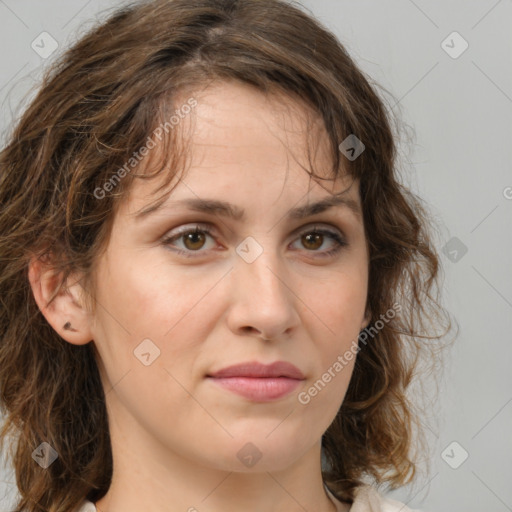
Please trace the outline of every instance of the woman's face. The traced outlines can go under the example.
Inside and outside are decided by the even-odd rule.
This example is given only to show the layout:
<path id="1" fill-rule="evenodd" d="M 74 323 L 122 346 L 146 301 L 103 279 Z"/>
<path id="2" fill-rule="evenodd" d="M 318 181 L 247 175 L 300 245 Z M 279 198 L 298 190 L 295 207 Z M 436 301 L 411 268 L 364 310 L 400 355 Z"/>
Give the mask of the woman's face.
<path id="1" fill-rule="evenodd" d="M 157 457 L 171 453 L 210 467 L 238 471 L 258 471 L 284 469 L 315 448 L 343 402 L 355 360 L 338 363 L 365 325 L 368 268 L 368 257 L 357 181 L 312 181 L 301 165 L 308 168 L 305 108 L 284 97 L 267 98 L 246 85 L 221 82 L 194 96 L 198 103 L 182 126 L 193 120 L 190 166 L 159 210 L 137 216 L 154 198 L 155 180 L 135 180 L 130 195 L 117 212 L 109 244 L 97 267 L 97 307 L 90 331 L 98 351 L 111 424 L 113 442 L 138 443 Z M 304 375 L 302 380 L 279 377 L 264 379 L 245 378 L 217 379 L 208 377 L 223 368 L 249 362 L 268 364 L 278 361 L 290 362 Z M 317 173 L 326 172 L 332 167 L 327 150 L 327 134 L 319 128 L 312 159 Z M 305 212 L 304 207 L 342 192 L 340 203 L 321 211 Z M 202 212 L 186 205 L 186 201 L 220 202 L 224 207 Z M 330 233 L 313 234 L 314 228 Z"/>

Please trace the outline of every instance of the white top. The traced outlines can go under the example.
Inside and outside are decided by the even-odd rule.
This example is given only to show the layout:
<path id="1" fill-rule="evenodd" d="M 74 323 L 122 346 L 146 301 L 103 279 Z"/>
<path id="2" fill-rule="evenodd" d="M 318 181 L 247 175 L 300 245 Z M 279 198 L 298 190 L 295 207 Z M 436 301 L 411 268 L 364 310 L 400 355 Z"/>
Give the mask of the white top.
<path id="1" fill-rule="evenodd" d="M 402 503 L 380 495 L 375 488 L 369 485 L 363 485 L 355 489 L 355 498 L 349 512 L 421 512 L 418 510 L 414 510 L 409 508 Z M 91 501 L 84 500 L 83 504 L 74 512 L 98 512 L 95 506 Z M 328 494 L 336 505 L 338 512 L 343 512 L 343 504 L 336 499 L 330 491 L 326 488 Z"/>
<path id="2" fill-rule="evenodd" d="M 402 503 L 380 495 L 374 487 L 369 485 L 362 485 L 354 490 L 355 495 L 353 503 L 349 510 L 352 512 L 420 512 L 418 509 L 411 509 Z M 326 488 L 328 494 L 337 506 L 337 512 L 343 512 L 343 504 L 337 500 L 331 492 Z"/>

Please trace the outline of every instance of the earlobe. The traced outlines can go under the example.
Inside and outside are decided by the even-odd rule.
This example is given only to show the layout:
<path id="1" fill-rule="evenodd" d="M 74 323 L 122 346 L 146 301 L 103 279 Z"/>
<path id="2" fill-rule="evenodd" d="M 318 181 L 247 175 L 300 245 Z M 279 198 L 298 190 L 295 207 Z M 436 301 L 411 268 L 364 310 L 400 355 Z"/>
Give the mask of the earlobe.
<path id="1" fill-rule="evenodd" d="M 90 327 L 91 315 L 80 301 L 81 287 L 77 280 L 68 279 L 55 296 L 55 293 L 61 282 L 61 277 L 49 265 L 34 257 L 29 261 L 28 276 L 34 298 L 41 312 L 52 327 L 61 337 L 70 343 L 80 345 L 90 342 L 93 338 Z"/>
<path id="2" fill-rule="evenodd" d="M 63 329 L 68 330 L 70 330 L 74 332 L 76 332 L 78 331 L 71 326 L 71 322 L 67 321 L 65 325 L 64 323 Z"/>

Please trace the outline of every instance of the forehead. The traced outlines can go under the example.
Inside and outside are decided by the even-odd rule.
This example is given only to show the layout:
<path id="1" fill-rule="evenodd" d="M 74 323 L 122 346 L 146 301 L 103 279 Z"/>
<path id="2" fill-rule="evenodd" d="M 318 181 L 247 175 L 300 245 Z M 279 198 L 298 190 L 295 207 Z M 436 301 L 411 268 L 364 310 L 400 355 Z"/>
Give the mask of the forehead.
<path id="1" fill-rule="evenodd" d="M 253 157 L 262 163 L 272 163 L 279 159 L 285 158 L 297 161 L 301 165 L 308 165 L 308 150 L 312 157 L 322 161 L 322 171 L 327 161 L 331 161 L 329 138 L 322 117 L 310 108 L 308 104 L 290 95 L 277 90 L 266 93 L 250 85 L 234 81 L 215 82 L 204 89 L 194 93 L 197 104 L 190 116 L 185 118 L 179 128 L 187 132 L 190 149 L 197 161 L 202 154 L 207 153 L 210 159 L 216 158 L 220 164 L 223 160 L 229 163 L 233 155 L 249 162 Z M 188 96 L 182 93 L 176 99 L 175 104 L 184 104 Z"/>
<path id="2" fill-rule="evenodd" d="M 319 189 L 312 197 L 326 197 L 325 191 L 336 194 L 350 187 L 354 180 L 344 172 L 343 178 L 332 180 L 332 158 L 329 138 L 321 117 L 310 109 L 308 105 L 286 94 L 277 92 L 266 94 L 249 85 L 236 82 L 217 82 L 204 89 L 177 95 L 174 100 L 175 109 L 194 98 L 196 105 L 189 115 L 185 116 L 176 128 L 180 130 L 184 159 L 166 174 L 176 174 L 164 189 L 160 189 L 164 176 L 149 180 L 135 180 L 130 194 L 132 201 L 131 212 L 139 210 L 171 193 L 175 197 L 195 196 L 211 197 L 212 191 L 231 197 L 237 193 L 280 186 L 290 188 L 298 195 L 304 195 L 308 190 Z M 157 145 L 147 161 L 151 164 L 159 160 L 167 145 Z M 311 172 L 322 179 L 311 178 L 307 172 Z M 160 190 L 160 195 L 153 197 L 155 190 Z M 183 180 L 190 185 L 186 191 Z M 168 145 L 167 150 L 172 150 L 172 146 Z M 144 171 L 144 161 L 141 166 Z"/>

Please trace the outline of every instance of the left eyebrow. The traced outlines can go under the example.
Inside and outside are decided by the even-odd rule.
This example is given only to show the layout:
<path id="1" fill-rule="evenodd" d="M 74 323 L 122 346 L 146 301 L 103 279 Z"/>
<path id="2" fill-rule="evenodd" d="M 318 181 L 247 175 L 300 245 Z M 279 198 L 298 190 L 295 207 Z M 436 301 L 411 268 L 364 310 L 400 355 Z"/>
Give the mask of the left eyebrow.
<path id="1" fill-rule="evenodd" d="M 233 219 L 242 222 L 245 218 L 245 211 L 241 208 L 228 202 L 214 199 L 196 198 L 188 198 L 186 199 L 169 202 L 163 201 L 145 208 L 139 211 L 135 214 L 135 219 L 140 219 L 145 218 L 162 209 L 164 205 L 169 208 L 184 207 L 197 212 L 215 214 Z M 287 214 L 288 218 L 293 219 L 303 219 L 323 212 L 334 207 L 345 207 L 353 213 L 360 219 L 363 217 L 359 203 L 353 199 L 339 195 L 330 195 L 316 202 L 299 206 L 289 210 Z"/>

